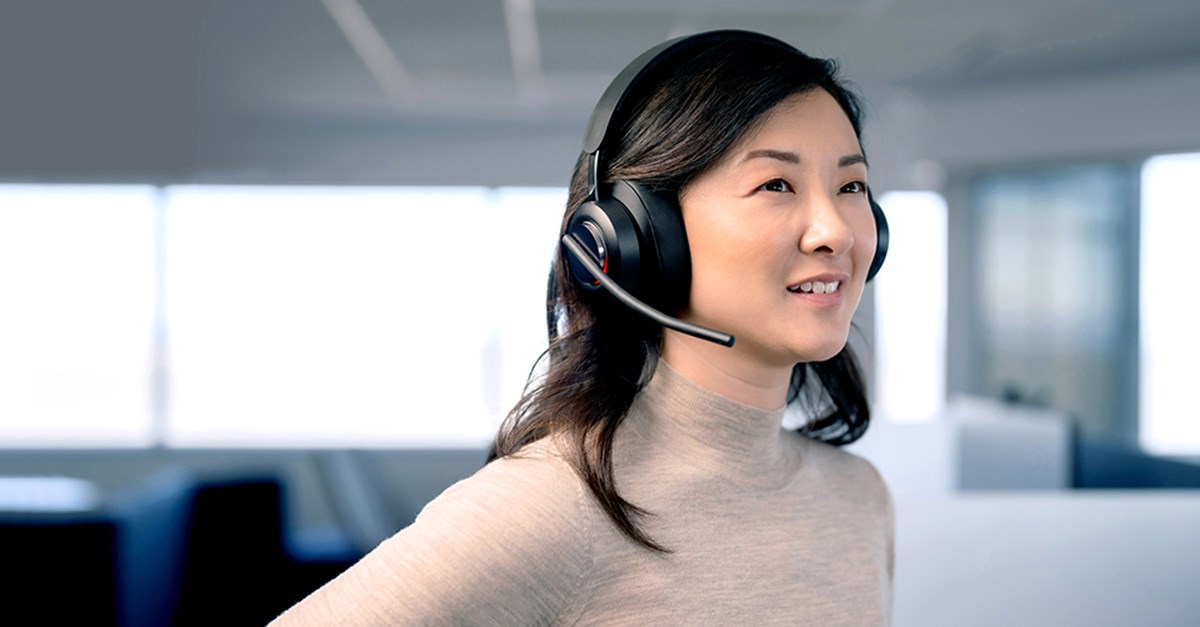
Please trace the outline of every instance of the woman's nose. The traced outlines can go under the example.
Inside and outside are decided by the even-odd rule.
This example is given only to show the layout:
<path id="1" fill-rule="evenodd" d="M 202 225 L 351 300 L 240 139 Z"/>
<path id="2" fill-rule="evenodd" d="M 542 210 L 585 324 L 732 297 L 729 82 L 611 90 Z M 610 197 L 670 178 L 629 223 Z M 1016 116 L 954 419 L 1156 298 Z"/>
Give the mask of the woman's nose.
<path id="1" fill-rule="evenodd" d="M 854 243 L 853 230 L 843 215 L 836 199 L 820 195 L 809 202 L 808 218 L 802 232 L 799 244 L 801 251 L 810 254 L 840 255 L 850 250 Z"/>

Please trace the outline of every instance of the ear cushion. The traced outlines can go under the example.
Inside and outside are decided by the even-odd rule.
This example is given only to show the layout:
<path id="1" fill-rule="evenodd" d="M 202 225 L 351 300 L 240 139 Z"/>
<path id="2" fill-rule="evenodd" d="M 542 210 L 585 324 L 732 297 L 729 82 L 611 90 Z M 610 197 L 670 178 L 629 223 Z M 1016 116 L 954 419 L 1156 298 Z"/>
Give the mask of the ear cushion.
<path id="1" fill-rule="evenodd" d="M 637 298 L 658 309 L 674 313 L 686 304 L 690 286 L 691 267 L 689 247 L 677 203 L 673 197 L 656 193 L 643 185 L 626 181 L 615 182 L 600 201 L 586 202 L 573 212 L 568 221 L 566 232 L 581 242 L 608 276 Z M 580 262 L 568 255 L 568 264 L 572 277 L 585 292 L 599 290 L 599 284 Z"/>
<path id="2" fill-rule="evenodd" d="M 888 224 L 882 208 L 872 197 L 870 203 L 876 227 L 877 237 L 877 243 L 875 253 L 866 280 L 869 281 L 873 279 L 880 269 L 884 262 L 887 253 L 889 242 L 889 233 Z"/>
<path id="3" fill-rule="evenodd" d="M 643 266 L 640 298 L 660 310 L 673 314 L 685 307 L 689 296 L 691 275 L 690 248 L 675 195 L 657 193 L 641 183 L 620 180 L 612 186 L 611 195 L 624 206 L 637 225 L 640 236 L 642 262 Z"/>

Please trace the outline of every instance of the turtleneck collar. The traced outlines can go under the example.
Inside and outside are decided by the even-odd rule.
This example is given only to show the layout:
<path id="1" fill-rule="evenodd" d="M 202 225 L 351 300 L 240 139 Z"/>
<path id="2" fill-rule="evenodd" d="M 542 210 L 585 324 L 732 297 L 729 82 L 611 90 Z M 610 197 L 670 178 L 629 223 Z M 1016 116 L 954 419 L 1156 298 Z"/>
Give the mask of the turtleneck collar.
<path id="1" fill-rule="evenodd" d="M 799 461 L 795 451 L 787 448 L 782 425 L 785 408 L 765 410 L 724 397 L 692 381 L 670 366 L 665 360 L 659 359 L 653 375 L 633 402 L 625 422 L 642 446 L 650 446 L 655 455 L 667 455 L 681 462 L 729 479 L 740 485 L 772 486 L 790 480 Z"/>

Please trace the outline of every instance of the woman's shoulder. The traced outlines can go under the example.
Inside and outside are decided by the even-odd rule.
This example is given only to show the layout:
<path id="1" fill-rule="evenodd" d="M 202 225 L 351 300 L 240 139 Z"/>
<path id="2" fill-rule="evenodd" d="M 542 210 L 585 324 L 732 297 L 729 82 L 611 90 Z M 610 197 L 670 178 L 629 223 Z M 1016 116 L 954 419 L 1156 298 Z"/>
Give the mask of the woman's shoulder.
<path id="1" fill-rule="evenodd" d="M 811 438 L 801 433 L 793 432 L 791 435 L 792 443 L 804 460 L 804 465 L 821 476 L 822 480 L 837 483 L 860 494 L 870 494 L 881 502 L 890 502 L 891 498 L 890 491 L 882 475 L 870 460 L 844 448 Z"/>
<path id="2" fill-rule="evenodd" d="M 492 461 L 472 475 L 452 485 L 425 507 L 417 517 L 416 525 L 438 518 L 446 524 L 479 526 L 489 531 L 503 530 L 512 536 L 510 540 L 524 539 L 544 549 L 553 546 L 557 537 L 587 531 L 593 523 L 586 486 L 555 447 L 545 442 L 536 442 L 513 454 Z"/>
<path id="3" fill-rule="evenodd" d="M 583 499 L 582 486 L 568 465 L 547 448 L 534 446 L 518 455 L 496 460 L 444 491 L 421 511 L 414 523 L 385 541 L 361 561 L 284 616 L 280 624 L 548 624 L 569 621 L 586 601 L 583 588 L 591 568 L 591 520 Z"/>

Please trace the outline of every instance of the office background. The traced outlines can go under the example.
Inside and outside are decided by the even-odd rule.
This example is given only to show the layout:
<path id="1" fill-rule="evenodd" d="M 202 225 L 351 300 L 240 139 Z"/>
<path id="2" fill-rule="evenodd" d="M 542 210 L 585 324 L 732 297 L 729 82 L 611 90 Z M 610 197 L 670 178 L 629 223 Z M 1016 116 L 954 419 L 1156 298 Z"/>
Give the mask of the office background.
<path id="1" fill-rule="evenodd" d="M 854 338 L 870 369 L 877 422 L 855 449 L 881 468 L 898 500 L 897 625 L 1195 623 L 1200 609 L 1188 586 L 1200 573 L 1200 547 L 1188 535 L 1200 521 L 1200 416 L 1188 394 L 1200 340 L 1188 302 L 1200 208 L 1190 189 L 1200 175 L 1200 7 L 1182 0 L 959 3 L 936 0 L 697 1 L 469 0 L 394 2 L 357 0 L 151 1 L 13 0 L 0 5 L 0 501 L 9 547 L 24 556 L 2 574 L 35 600 L 51 585 L 92 587 L 94 605 L 77 607 L 128 625 L 213 618 L 207 598 L 237 598 L 252 625 L 407 523 L 430 497 L 482 464 L 488 434 L 514 400 L 544 343 L 539 300 L 569 176 L 591 108 L 610 79 L 637 53 L 666 38 L 713 28 L 746 28 L 776 35 L 815 55 L 834 57 L 865 98 L 871 181 L 893 224 L 892 257 L 861 308 Z M 98 550 L 72 580 L 57 580 L 77 543 Z M 68 542 L 36 534 L 73 525 L 99 537 Z M 253 572 L 284 582 L 255 595 Z M 262 534 L 229 539 L 252 515 Z"/>

